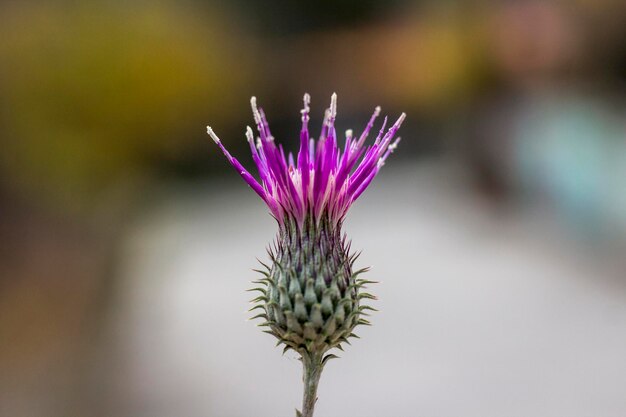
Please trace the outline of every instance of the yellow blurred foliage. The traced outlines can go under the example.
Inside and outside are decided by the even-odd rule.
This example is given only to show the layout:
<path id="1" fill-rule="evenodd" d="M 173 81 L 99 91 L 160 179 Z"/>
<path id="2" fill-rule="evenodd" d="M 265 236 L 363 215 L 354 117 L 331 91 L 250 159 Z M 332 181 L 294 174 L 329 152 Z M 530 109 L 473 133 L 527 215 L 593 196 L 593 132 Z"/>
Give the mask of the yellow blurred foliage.
<path id="1" fill-rule="evenodd" d="M 236 39 L 221 27 L 219 14 L 195 13 L 182 7 L 142 2 L 132 6 L 87 3 L 76 6 L 49 5 L 28 3 L 0 6 L 0 142 L 3 148 L 0 158 L 0 172 L 10 177 L 10 183 L 30 192 L 50 197 L 61 204 L 80 202 L 124 176 L 142 167 L 148 158 L 167 152 L 172 152 L 198 138 L 189 133 L 207 112 L 225 118 L 233 114 L 227 110 L 232 93 L 246 84 L 246 73 L 232 69 L 243 66 L 241 48 Z"/>

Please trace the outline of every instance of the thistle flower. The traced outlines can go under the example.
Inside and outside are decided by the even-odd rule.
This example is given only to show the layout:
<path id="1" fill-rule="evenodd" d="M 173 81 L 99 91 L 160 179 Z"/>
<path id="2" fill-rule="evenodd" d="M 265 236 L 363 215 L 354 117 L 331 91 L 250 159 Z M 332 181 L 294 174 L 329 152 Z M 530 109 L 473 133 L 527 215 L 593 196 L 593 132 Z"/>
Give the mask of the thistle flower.
<path id="1" fill-rule="evenodd" d="M 243 179 L 263 200 L 278 223 L 279 231 L 273 247 L 268 250 L 272 265 L 262 264 L 266 270 L 259 270 L 263 277 L 251 291 L 257 291 L 261 294 L 252 301 L 257 304 L 250 310 L 262 310 L 256 317 L 266 320 L 260 325 L 268 327 L 266 331 L 278 339 L 277 345 L 284 344 L 284 352 L 290 349 L 300 353 L 304 368 L 304 393 L 302 414 L 298 410 L 296 415 L 311 417 L 316 399 L 317 385 L 325 362 L 337 356 L 325 353 L 334 347 L 342 350 L 342 343 L 349 343 L 348 338 L 357 337 L 353 332 L 355 326 L 371 324 L 363 317 L 373 308 L 360 302 L 365 299 L 376 299 L 373 295 L 362 291 L 365 286 L 374 282 L 357 278 L 366 268 L 353 272 L 353 265 L 358 255 L 350 252 L 350 244 L 341 230 L 342 223 L 350 207 L 370 184 L 400 140 L 394 138 L 405 117 L 404 112 L 388 130 L 386 117 L 373 144 L 365 145 L 366 140 L 380 112 L 380 106 L 376 108 L 362 134 L 357 139 L 351 130 L 347 130 L 343 150 L 339 147 L 335 127 L 337 108 L 337 95 L 332 94 L 330 107 L 326 110 L 320 136 L 317 141 L 311 138 L 308 130 L 310 96 L 305 94 L 301 117 L 300 148 L 296 157 L 290 152 L 286 158 L 282 145 L 276 145 L 263 110 L 257 106 L 255 96 L 250 100 L 258 134 L 256 141 L 252 129 L 247 127 L 246 135 L 260 178 L 260 183 L 226 149 L 211 128 L 207 127 L 208 133 Z"/>

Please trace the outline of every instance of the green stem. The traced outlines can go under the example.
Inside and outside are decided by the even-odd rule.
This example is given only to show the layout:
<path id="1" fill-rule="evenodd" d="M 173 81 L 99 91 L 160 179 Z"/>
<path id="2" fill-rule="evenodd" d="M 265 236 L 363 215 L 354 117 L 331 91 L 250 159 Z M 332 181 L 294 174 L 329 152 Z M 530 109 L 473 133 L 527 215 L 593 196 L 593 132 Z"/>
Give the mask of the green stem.
<path id="1" fill-rule="evenodd" d="M 322 354 L 311 354 L 304 351 L 302 355 L 303 369 L 303 376 L 304 390 L 301 417 L 313 417 L 314 409 L 317 398 L 317 389 L 323 367 L 322 360 Z"/>

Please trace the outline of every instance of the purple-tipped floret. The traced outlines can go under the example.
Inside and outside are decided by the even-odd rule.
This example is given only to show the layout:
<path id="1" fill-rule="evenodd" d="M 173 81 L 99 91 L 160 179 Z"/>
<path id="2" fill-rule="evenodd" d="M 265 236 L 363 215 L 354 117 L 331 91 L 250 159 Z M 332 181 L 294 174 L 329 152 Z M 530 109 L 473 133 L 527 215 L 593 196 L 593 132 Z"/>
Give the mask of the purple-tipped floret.
<path id="1" fill-rule="evenodd" d="M 255 96 L 251 100 L 252 111 L 258 132 L 256 143 L 252 130 L 248 127 L 246 134 L 260 178 L 260 183 L 228 152 L 211 128 L 207 128 L 209 134 L 221 149 L 231 164 L 254 191 L 265 201 L 274 217 L 282 224 L 290 218 L 301 226 L 309 216 L 317 222 L 324 216 L 335 226 L 342 221 L 351 205 L 369 185 L 380 169 L 391 152 L 396 148 L 400 138 L 394 138 L 405 117 L 404 112 L 386 132 L 386 119 L 374 143 L 366 146 L 365 142 L 380 112 L 380 106 L 376 108 L 366 127 L 357 140 L 352 137 L 352 130 L 347 131 L 343 151 L 338 144 L 335 126 L 337 96 L 333 93 L 330 107 L 326 110 L 320 137 L 317 141 L 310 137 L 308 126 L 310 107 L 310 95 L 304 94 L 304 107 L 301 111 L 302 128 L 300 134 L 300 145 L 297 158 L 290 154 L 286 157 L 281 145 L 276 145 L 263 110 L 257 106 Z"/>

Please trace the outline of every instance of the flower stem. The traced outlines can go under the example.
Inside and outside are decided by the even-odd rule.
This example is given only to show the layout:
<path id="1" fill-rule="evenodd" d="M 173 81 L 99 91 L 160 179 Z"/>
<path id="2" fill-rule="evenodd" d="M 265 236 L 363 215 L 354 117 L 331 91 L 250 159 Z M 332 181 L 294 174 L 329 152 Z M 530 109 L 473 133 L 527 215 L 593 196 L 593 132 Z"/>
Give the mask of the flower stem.
<path id="1" fill-rule="evenodd" d="M 304 390 L 301 417 L 313 417 L 314 409 L 317 398 L 317 389 L 323 367 L 321 354 L 313 354 L 306 352 L 302 352 L 303 372 L 303 376 Z"/>

